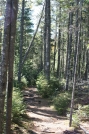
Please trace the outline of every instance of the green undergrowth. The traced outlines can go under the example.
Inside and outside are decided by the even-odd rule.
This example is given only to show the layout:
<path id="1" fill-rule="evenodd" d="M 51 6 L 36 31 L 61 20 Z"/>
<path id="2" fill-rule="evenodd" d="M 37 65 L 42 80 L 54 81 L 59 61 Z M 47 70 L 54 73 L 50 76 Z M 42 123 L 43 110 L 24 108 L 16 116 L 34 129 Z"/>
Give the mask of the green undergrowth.
<path id="1" fill-rule="evenodd" d="M 23 119 L 23 117 L 26 111 L 26 105 L 23 100 L 24 100 L 23 95 L 23 90 L 27 87 L 27 83 L 28 83 L 25 77 L 24 76 L 21 78 L 21 82 L 19 83 L 17 78 L 15 78 L 14 83 L 13 95 L 12 100 L 12 122 L 16 123 L 17 124 L 22 124 L 20 123 Z"/>
<path id="2" fill-rule="evenodd" d="M 58 92 L 59 90 L 59 92 L 63 89 L 65 84 L 65 80 L 63 79 L 59 80 L 59 79 L 55 77 L 51 77 L 49 81 L 48 81 L 42 73 L 40 73 L 38 77 L 36 82 L 36 86 L 40 95 L 44 98 L 50 98 L 48 97 L 53 96 L 57 94 Z"/>
<path id="3" fill-rule="evenodd" d="M 28 83 L 25 77 L 22 77 L 21 82 L 20 84 L 17 79 L 17 77 L 14 81 L 14 87 L 13 91 L 12 104 L 12 132 L 15 133 L 13 132 L 21 134 L 25 132 L 25 130 L 27 134 L 27 130 L 32 127 L 33 124 L 29 117 L 26 113 L 26 105 L 24 101 L 23 92 L 23 91 L 27 86 Z"/>
<path id="4" fill-rule="evenodd" d="M 51 100 L 52 105 L 57 111 L 59 115 L 63 115 L 65 116 L 70 114 L 70 109 L 71 99 L 72 89 L 68 90 L 70 91 L 65 91 L 64 88 L 65 84 L 65 80 L 64 79 L 60 79 L 60 80 L 57 78 L 51 76 L 50 80 L 48 81 L 42 73 L 41 72 L 37 79 L 36 84 L 38 91 L 39 94 L 44 98 L 50 98 Z M 88 104 L 89 100 L 88 98 L 89 92 L 88 86 L 84 86 L 84 85 L 78 89 L 75 90 L 74 107 L 73 120 L 73 124 L 74 126 L 78 126 L 78 125 L 81 120 L 88 119 L 89 117 L 89 108 Z"/>
<path id="5" fill-rule="evenodd" d="M 44 98 L 50 98 L 53 105 L 55 109 L 56 111 L 57 109 L 58 114 L 61 115 L 66 115 L 67 110 L 70 104 L 71 97 L 71 93 L 69 91 L 67 92 L 64 91 L 65 81 L 64 79 L 60 79 L 60 81 L 58 78 L 54 77 L 51 76 L 50 80 L 48 82 L 47 80 L 43 74 L 41 73 L 38 77 L 36 84 L 37 85 L 38 93 Z"/>
<path id="6" fill-rule="evenodd" d="M 77 127 L 78 127 L 81 122 L 83 121 L 84 122 L 89 121 L 89 85 L 84 85 L 75 90 L 75 94 L 74 105 L 73 117 L 73 121 L 72 126 Z"/>
<path id="7" fill-rule="evenodd" d="M 64 92 L 57 95 L 57 96 L 53 98 L 53 104 L 59 115 L 66 115 L 66 113 L 68 109 L 68 108 L 70 105 L 71 96 L 68 92 Z"/>
<path id="8" fill-rule="evenodd" d="M 27 79 L 23 76 L 21 79 L 21 82 L 18 82 L 18 78 L 16 77 L 14 80 L 14 87 L 18 88 L 22 90 L 26 87 L 27 87 L 28 83 Z"/>
<path id="9" fill-rule="evenodd" d="M 18 88 L 14 88 L 13 92 L 12 105 L 12 121 L 15 123 L 19 123 L 22 119 L 22 115 L 26 113 L 25 112 L 26 107 L 24 102 L 23 104 L 23 95 L 20 89 Z"/>
<path id="10" fill-rule="evenodd" d="M 89 105 L 85 105 L 83 106 L 79 104 L 78 107 L 78 109 L 76 110 L 74 110 L 73 117 L 73 121 L 72 126 L 76 127 L 79 126 L 79 125 L 81 121 L 86 121 L 84 122 L 89 121 Z"/>

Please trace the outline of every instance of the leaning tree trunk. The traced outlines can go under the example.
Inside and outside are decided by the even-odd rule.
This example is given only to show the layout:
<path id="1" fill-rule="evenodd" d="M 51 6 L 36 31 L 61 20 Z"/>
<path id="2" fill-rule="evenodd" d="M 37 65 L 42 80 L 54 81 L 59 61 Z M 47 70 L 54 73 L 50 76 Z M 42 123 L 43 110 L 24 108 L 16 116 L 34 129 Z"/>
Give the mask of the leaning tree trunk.
<path id="1" fill-rule="evenodd" d="M 44 35 L 44 74 L 45 76 L 49 81 L 50 77 L 50 0 L 45 0 L 45 22 Z"/>
<path id="2" fill-rule="evenodd" d="M 41 20 L 43 16 L 43 13 L 45 4 L 44 4 L 41 12 L 41 16 L 40 17 L 37 25 L 36 30 L 31 41 L 27 50 L 24 57 L 23 56 L 22 66 L 23 66 L 26 60 L 29 53 L 30 49 L 32 46 L 33 45 L 35 45 L 33 43 L 38 30 Z"/>
<path id="3" fill-rule="evenodd" d="M 9 41 L 8 57 L 8 82 L 7 97 L 7 101 L 6 116 L 6 130 L 5 134 L 10 134 L 11 132 L 10 133 L 11 129 L 11 115 L 12 101 L 12 97 L 13 83 L 13 71 L 14 57 L 14 44 L 15 42 L 16 28 L 17 12 L 18 10 L 18 0 L 13 0 L 13 4 L 12 1 L 12 0 L 11 1 L 11 2 L 10 6 L 12 10 L 11 13 L 11 18 L 12 20 L 10 24 L 10 28 Z M 14 18 L 13 16 L 14 14 Z"/>

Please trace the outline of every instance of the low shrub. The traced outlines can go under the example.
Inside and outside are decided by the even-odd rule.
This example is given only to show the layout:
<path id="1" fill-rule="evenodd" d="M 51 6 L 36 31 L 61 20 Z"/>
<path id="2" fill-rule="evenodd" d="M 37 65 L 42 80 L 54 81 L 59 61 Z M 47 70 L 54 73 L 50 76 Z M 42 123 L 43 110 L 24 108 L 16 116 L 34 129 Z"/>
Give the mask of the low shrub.
<path id="1" fill-rule="evenodd" d="M 20 90 L 20 89 L 17 88 L 13 90 L 12 104 L 12 121 L 16 123 L 20 121 L 21 117 L 21 115 L 25 113 L 25 108 L 26 110 L 25 104 L 23 102 L 23 96 Z"/>
<path id="2" fill-rule="evenodd" d="M 80 122 L 80 121 L 85 120 L 89 120 L 89 105 L 85 105 L 83 106 L 79 104 L 78 106 L 78 110 L 75 110 L 73 114 L 73 121 L 72 125 L 74 126 L 78 126 Z"/>
<path id="3" fill-rule="evenodd" d="M 53 88 L 55 90 L 53 91 L 58 90 L 59 91 L 64 89 L 65 83 L 65 79 L 60 79 L 59 81 L 59 79 L 55 77 L 51 77 L 49 82 L 50 86 L 50 88 Z"/>
<path id="4" fill-rule="evenodd" d="M 74 113 L 72 119 L 72 126 L 76 128 L 78 127 L 80 122 L 80 118 L 79 118 L 77 113 Z"/>
<path id="5" fill-rule="evenodd" d="M 66 93 L 62 93 L 58 94 L 55 98 L 54 96 L 53 103 L 53 104 L 59 115 L 65 115 L 67 111 L 68 107 L 69 106 L 71 97 L 70 98 L 71 95 L 69 93 L 65 92 Z"/>
<path id="6" fill-rule="evenodd" d="M 36 81 L 39 70 L 39 67 L 37 65 L 33 65 L 35 64 L 31 61 L 27 61 L 24 66 L 22 72 L 23 76 L 24 75 L 28 82 L 28 86 L 36 86 Z"/>
<path id="7" fill-rule="evenodd" d="M 42 94 L 42 97 L 46 97 L 44 98 L 52 96 L 58 93 L 59 92 L 55 92 L 58 91 L 62 90 L 64 85 L 65 85 L 65 81 L 64 80 L 60 80 L 59 82 L 59 79 L 55 77 L 51 77 L 49 81 L 47 80 L 43 74 L 44 73 L 40 73 L 37 79 L 36 84 L 38 90 L 41 96 Z"/>
<path id="8" fill-rule="evenodd" d="M 36 80 L 36 84 L 39 94 L 43 96 L 42 97 L 46 98 L 49 97 L 51 92 L 49 86 L 50 88 L 50 86 L 47 80 L 44 75 L 40 74 L 38 77 L 37 82 Z"/>

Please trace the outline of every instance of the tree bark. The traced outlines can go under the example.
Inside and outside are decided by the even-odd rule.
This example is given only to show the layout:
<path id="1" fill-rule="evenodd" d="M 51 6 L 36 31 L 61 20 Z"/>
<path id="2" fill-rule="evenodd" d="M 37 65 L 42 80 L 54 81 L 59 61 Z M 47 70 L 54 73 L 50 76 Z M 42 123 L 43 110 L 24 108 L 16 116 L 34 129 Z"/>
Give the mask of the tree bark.
<path id="1" fill-rule="evenodd" d="M 79 20 L 78 16 L 79 18 L 79 9 L 80 8 L 76 9 L 76 21 L 75 34 L 76 39 L 75 40 L 75 48 L 74 61 L 74 68 L 73 72 L 74 70 L 73 77 L 73 85 L 72 94 L 71 103 L 70 114 L 70 118 L 69 125 L 71 128 L 72 122 L 72 116 L 73 112 L 74 100 L 75 87 L 76 83 L 76 72 L 78 60 L 78 56 L 79 42 L 80 28 L 80 24 Z M 77 7 L 79 4 L 79 0 L 77 0 L 76 3 Z"/>
<path id="2" fill-rule="evenodd" d="M 54 45 L 54 51 L 53 64 L 53 70 L 55 74 L 55 68 L 56 58 L 56 54 L 57 50 L 56 52 L 57 42 L 57 15 L 56 17 L 56 26 L 55 24 L 56 27 L 55 32 Z M 57 8 L 57 7 L 56 6 L 56 8 Z"/>
<path id="3" fill-rule="evenodd" d="M 6 130 L 5 134 L 10 134 L 11 132 L 11 116 L 12 102 L 12 97 L 13 83 L 13 71 L 14 57 L 14 44 L 15 42 L 16 28 L 17 12 L 18 10 L 18 0 L 13 0 L 13 1 L 11 0 L 11 4 L 10 6 L 12 10 L 11 15 L 11 20 L 13 17 L 13 19 L 10 25 L 10 31 L 9 38 L 9 42 L 8 57 L 8 82 L 7 97 L 7 101 L 6 116 Z M 14 14 L 14 18 L 13 16 Z"/>
<path id="4" fill-rule="evenodd" d="M 11 10 L 10 6 L 11 0 L 7 0 L 6 7 L 5 16 L 4 31 L 4 36 L 2 49 L 1 56 L 1 62 L 0 77 L 0 134 L 4 133 L 3 132 L 3 128 L 4 126 L 3 127 L 4 121 L 4 106 L 6 91 L 7 78 L 7 74 L 8 60 L 8 56 L 9 42 L 10 25 L 11 21 Z"/>
<path id="5" fill-rule="evenodd" d="M 50 0 L 45 0 L 45 22 L 44 35 L 44 74 L 45 76 L 49 81 L 50 77 L 50 22 L 51 24 L 50 19 Z"/>
<path id="6" fill-rule="evenodd" d="M 19 62 L 18 75 L 18 81 L 21 82 L 21 78 L 22 68 L 22 55 L 23 43 L 23 39 L 24 25 L 24 10 L 25 4 L 25 0 L 22 0 L 22 6 L 21 19 L 21 27 L 20 31 L 21 35 L 20 34 L 20 39 L 19 52 Z"/>
<path id="7" fill-rule="evenodd" d="M 71 56 L 71 52 L 72 48 L 71 50 L 72 44 L 72 32 L 73 18 L 73 12 L 72 10 L 69 14 L 69 19 L 68 32 L 68 38 L 67 51 L 66 64 L 66 90 L 70 89 L 69 88 L 69 82 L 70 68 L 70 64 Z"/>
<path id="8" fill-rule="evenodd" d="M 59 24 L 58 37 L 58 53 L 57 66 L 57 76 L 59 79 L 60 73 L 60 66 L 61 64 L 60 61 L 61 63 L 60 58 L 61 53 L 60 55 L 61 51 L 61 28 L 60 24 L 61 14 L 61 6 L 59 9 Z"/>

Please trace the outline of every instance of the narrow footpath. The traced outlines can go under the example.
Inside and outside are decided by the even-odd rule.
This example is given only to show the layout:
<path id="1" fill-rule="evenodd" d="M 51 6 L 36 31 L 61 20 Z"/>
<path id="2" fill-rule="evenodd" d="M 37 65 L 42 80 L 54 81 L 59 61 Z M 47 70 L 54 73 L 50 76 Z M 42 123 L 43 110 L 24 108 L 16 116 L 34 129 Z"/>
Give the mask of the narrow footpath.
<path id="1" fill-rule="evenodd" d="M 24 93 L 25 101 L 27 105 L 27 114 L 31 119 L 33 122 L 34 126 L 31 131 L 30 129 L 29 132 L 31 134 L 50 134 L 48 133 L 53 134 L 80 134 L 74 131 L 72 133 L 72 129 L 74 128 L 70 128 L 68 127 L 69 123 L 68 119 L 66 117 L 58 116 L 56 111 L 54 110 L 53 109 L 50 105 L 50 101 L 48 99 L 44 99 L 39 96 L 37 92 L 37 89 L 35 88 L 30 88 L 26 89 Z"/>

